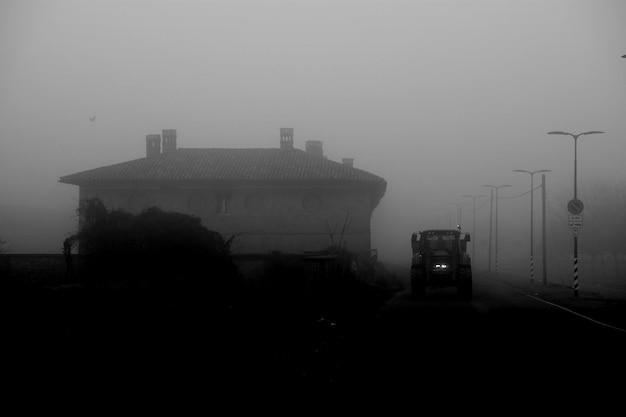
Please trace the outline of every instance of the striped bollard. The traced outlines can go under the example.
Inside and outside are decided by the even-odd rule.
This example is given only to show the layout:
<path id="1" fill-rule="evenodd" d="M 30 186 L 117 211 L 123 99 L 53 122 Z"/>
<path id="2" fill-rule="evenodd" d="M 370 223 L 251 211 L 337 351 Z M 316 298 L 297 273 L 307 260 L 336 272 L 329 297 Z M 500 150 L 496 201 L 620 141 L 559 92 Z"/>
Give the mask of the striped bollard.
<path id="1" fill-rule="evenodd" d="M 495 272 L 497 278 L 498 275 L 498 258 L 496 253 L 495 258 Z"/>
<path id="2" fill-rule="evenodd" d="M 578 259 L 576 256 L 574 259 L 574 280 L 573 284 L 574 294 L 575 297 L 578 297 Z"/>

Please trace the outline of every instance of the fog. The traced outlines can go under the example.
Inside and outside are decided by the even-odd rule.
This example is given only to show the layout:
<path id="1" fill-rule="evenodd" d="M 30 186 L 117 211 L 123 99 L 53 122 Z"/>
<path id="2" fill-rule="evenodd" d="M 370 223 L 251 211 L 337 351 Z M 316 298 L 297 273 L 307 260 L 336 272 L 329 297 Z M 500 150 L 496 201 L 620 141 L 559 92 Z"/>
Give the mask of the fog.
<path id="1" fill-rule="evenodd" d="M 406 262 L 411 231 L 457 223 L 457 204 L 462 202 L 463 229 L 471 230 L 472 200 L 463 195 L 490 194 L 483 184 L 511 184 L 499 191 L 501 196 L 521 195 L 530 189 L 530 175 L 511 171 L 550 169 L 546 177 L 551 210 L 566 210 L 556 200 L 573 189 L 573 138 L 546 134 L 554 129 L 574 133 L 596 130 L 607 132 L 578 139 L 578 183 L 595 178 L 626 179 L 626 58 L 626 3 L 622 0 L 412 0 L 351 1 L 347 0 L 110 1 L 0 0 L 0 234 L 10 252 L 59 253 L 62 239 L 74 228 L 79 187 L 58 183 L 60 176 L 145 156 L 145 135 L 176 128 L 179 147 L 279 147 L 279 127 L 294 127 L 295 148 L 304 149 L 305 140 L 322 140 L 328 159 L 354 158 L 355 166 L 387 179 L 387 192 L 372 218 L 372 244 L 383 261 Z M 527 233 L 530 201 L 528 195 L 500 202 L 501 237 Z M 488 205 L 476 211 L 477 235 L 487 233 Z"/>

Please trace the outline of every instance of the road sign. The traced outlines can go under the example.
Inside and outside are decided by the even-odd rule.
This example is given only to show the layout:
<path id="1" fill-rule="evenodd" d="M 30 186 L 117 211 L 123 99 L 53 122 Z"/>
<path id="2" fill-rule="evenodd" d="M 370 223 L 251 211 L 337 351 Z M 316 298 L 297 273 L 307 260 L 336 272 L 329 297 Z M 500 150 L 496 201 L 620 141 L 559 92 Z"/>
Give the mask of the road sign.
<path id="1" fill-rule="evenodd" d="M 568 227 L 571 228 L 582 228 L 583 226 L 583 215 L 576 215 L 570 214 L 568 217 Z"/>
<path id="2" fill-rule="evenodd" d="M 574 237 L 578 237 L 578 233 L 579 229 L 578 228 L 574 228 L 573 231 L 573 235 Z"/>
<path id="3" fill-rule="evenodd" d="M 568 202 L 567 207 L 569 212 L 574 215 L 577 215 L 581 214 L 584 208 L 583 202 L 577 199 L 573 199 Z"/>

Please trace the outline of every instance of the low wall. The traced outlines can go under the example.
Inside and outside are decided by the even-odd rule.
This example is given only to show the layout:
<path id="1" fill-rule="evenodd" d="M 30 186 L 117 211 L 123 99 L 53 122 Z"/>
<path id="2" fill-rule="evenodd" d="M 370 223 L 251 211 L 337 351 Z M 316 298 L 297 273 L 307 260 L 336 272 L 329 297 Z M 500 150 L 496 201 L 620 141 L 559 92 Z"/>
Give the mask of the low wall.
<path id="1" fill-rule="evenodd" d="M 29 284 L 46 285 L 55 285 L 74 282 L 81 269 L 83 260 L 81 255 L 73 254 L 69 265 L 63 254 L 1 254 L 0 259 L 0 279 Z M 277 255 L 233 255 L 233 261 L 244 278 L 257 278 L 263 275 L 266 269 L 276 263 L 279 258 L 283 262 L 293 263 L 303 261 L 313 269 L 318 270 L 330 260 L 322 256 L 310 256 L 281 254 Z"/>
<path id="2" fill-rule="evenodd" d="M 0 256 L 0 278 L 5 279 L 16 279 L 26 283 L 40 283 L 44 284 L 50 282 L 62 283 L 71 277 L 71 272 L 75 273 L 80 267 L 82 263 L 82 258 L 78 255 L 72 255 L 69 266 L 68 262 L 62 254 L 4 254 Z"/>

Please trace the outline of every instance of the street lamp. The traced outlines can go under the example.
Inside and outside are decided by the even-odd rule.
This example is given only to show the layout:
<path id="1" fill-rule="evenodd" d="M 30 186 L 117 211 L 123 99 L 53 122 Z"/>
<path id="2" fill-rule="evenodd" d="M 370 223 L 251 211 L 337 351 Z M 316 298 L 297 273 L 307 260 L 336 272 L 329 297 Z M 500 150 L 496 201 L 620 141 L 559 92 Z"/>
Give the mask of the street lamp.
<path id="1" fill-rule="evenodd" d="M 482 197 L 486 197 L 486 195 L 463 195 L 463 197 L 473 198 L 473 220 L 472 235 L 471 240 L 472 238 L 472 257 L 474 263 L 475 261 L 475 250 L 476 238 L 475 231 L 476 209 L 476 199 Z"/>
<path id="2" fill-rule="evenodd" d="M 577 199 L 577 140 L 579 136 L 593 134 L 601 134 L 605 132 L 600 131 L 590 131 L 582 133 L 577 134 L 573 134 L 565 132 L 559 131 L 552 131 L 547 134 L 553 134 L 568 135 L 574 137 L 574 199 Z"/>
<path id="3" fill-rule="evenodd" d="M 572 214 L 578 214 L 582 213 L 582 205 L 577 198 L 577 140 L 579 136 L 593 134 L 602 134 L 602 131 L 590 131 L 577 134 L 573 134 L 561 131 L 552 131 L 547 133 L 550 134 L 568 135 L 574 137 L 574 199 L 568 204 L 568 208 Z M 578 298 L 578 229 L 574 227 L 574 255 L 573 253 L 574 261 L 574 296 Z M 579 208 L 576 210 L 573 208 Z"/>
<path id="4" fill-rule="evenodd" d="M 488 187 L 495 191 L 495 200 L 496 198 L 495 205 L 495 272 L 497 277 L 498 269 L 498 189 L 504 187 L 509 187 L 512 185 L 501 185 L 497 186 L 491 185 L 483 185 L 484 187 Z M 491 261 L 489 259 L 489 270 L 491 265 Z M 490 243 L 491 241 L 491 232 L 490 234 Z M 490 226 L 491 224 L 491 218 L 490 220 Z M 491 248 L 490 251 L 491 253 Z"/>
<path id="5" fill-rule="evenodd" d="M 534 281 L 534 267 L 533 244 L 533 211 L 534 203 L 533 205 L 534 187 L 533 178 L 535 173 L 550 172 L 552 170 L 541 170 L 533 171 L 521 170 L 517 169 L 512 172 L 519 172 L 526 173 L 530 174 L 531 178 L 531 201 L 530 224 L 530 279 L 531 285 Z"/>

